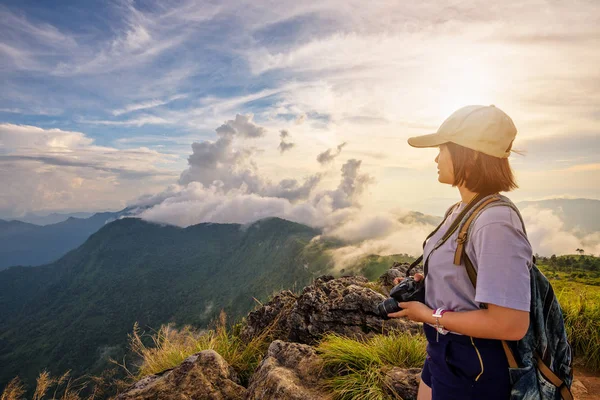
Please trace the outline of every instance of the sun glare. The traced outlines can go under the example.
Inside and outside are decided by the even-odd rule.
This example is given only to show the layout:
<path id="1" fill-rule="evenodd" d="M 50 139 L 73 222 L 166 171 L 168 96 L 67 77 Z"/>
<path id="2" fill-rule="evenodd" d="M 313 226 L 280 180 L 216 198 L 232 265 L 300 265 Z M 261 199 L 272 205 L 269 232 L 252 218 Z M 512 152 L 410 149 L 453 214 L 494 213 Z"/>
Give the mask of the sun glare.
<path id="1" fill-rule="evenodd" d="M 494 99 L 495 85 L 498 79 L 494 79 L 494 74 L 490 66 L 486 65 L 483 61 L 475 57 L 465 58 L 462 57 L 448 60 L 440 65 L 439 71 L 440 80 L 439 97 L 437 103 L 438 110 L 437 111 L 442 118 L 446 118 L 458 109 L 467 105 L 473 105 L 477 104 L 486 105 L 494 104 Z"/>

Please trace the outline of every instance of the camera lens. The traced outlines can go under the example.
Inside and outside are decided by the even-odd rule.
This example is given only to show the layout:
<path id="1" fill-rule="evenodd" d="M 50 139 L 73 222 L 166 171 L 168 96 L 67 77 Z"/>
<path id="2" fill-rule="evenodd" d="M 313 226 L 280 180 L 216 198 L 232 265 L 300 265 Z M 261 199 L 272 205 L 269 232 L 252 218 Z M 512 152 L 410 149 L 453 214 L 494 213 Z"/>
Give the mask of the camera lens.
<path id="1" fill-rule="evenodd" d="M 401 310 L 396 300 L 392 298 L 388 298 L 382 302 L 378 305 L 378 312 L 381 318 L 386 320 L 389 319 L 388 314 L 396 312 Z"/>

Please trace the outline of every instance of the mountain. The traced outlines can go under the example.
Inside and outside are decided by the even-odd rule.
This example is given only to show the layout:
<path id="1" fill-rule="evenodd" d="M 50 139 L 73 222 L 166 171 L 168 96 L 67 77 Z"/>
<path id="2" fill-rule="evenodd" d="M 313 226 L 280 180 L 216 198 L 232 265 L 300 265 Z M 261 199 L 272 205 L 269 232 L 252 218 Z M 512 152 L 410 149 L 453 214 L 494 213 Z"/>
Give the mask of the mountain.
<path id="1" fill-rule="evenodd" d="M 424 214 L 420 212 L 416 211 L 410 211 L 398 219 L 397 219 L 400 223 L 408 225 L 417 224 L 427 224 L 431 225 L 435 227 L 442 221 L 442 217 L 435 216 Z"/>
<path id="2" fill-rule="evenodd" d="M 11 219 L 11 220 L 19 221 L 42 226 L 45 225 L 55 224 L 66 220 L 71 217 L 82 219 L 90 218 L 95 213 L 83 212 L 77 212 L 75 213 L 53 213 L 46 215 L 39 215 L 32 213 L 27 214 L 22 217 Z"/>
<path id="3" fill-rule="evenodd" d="M 156 328 L 167 322 L 205 326 L 223 309 L 233 318 L 244 315 L 256 305 L 254 298 L 261 300 L 283 288 L 304 287 L 316 276 L 328 271 L 330 260 L 324 253 L 324 248 L 309 245 L 310 240 L 321 232 L 307 226 L 276 218 L 264 219 L 250 225 L 204 223 L 184 228 L 154 224 L 135 218 L 125 218 L 105 225 L 82 245 L 52 264 L 39 267 L 13 267 L 0 272 L 0 388 L 17 374 L 31 382 L 43 367 L 56 374 L 72 368 L 74 376 L 104 369 L 108 357 L 119 359 L 124 355 L 128 336 L 137 320 L 143 329 Z"/>
<path id="4" fill-rule="evenodd" d="M 25 266 L 46 264 L 54 261 L 68 252 L 84 243 L 87 238 L 108 222 L 116 218 L 121 214 L 108 212 L 95 214 L 89 218 L 83 219 L 71 217 L 64 221 L 59 223 L 41 226 L 18 221 L 6 221 L 0 220 L 0 270 L 15 265 L 21 265 Z"/>
<path id="5" fill-rule="evenodd" d="M 579 198 L 581 199 L 553 199 L 534 201 L 524 201 L 516 203 L 519 209 L 522 210 L 527 207 L 532 206 L 542 209 L 551 209 L 556 215 L 560 217 L 564 224 L 566 230 L 579 232 L 582 235 L 600 231 L 600 200 Z"/>

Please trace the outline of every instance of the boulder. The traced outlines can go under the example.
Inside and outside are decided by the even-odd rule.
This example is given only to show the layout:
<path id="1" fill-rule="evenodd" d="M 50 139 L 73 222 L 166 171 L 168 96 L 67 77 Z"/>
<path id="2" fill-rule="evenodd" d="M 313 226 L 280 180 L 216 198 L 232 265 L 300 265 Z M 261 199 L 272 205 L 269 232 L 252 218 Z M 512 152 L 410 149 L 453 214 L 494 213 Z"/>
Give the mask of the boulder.
<path id="1" fill-rule="evenodd" d="M 307 345 L 276 340 L 269 347 L 267 355 L 257 369 L 249 382 L 247 400 L 271 399 L 290 400 L 309 400 L 324 399 L 328 396 L 318 392 L 318 382 L 321 371 L 321 361 L 313 347 Z"/>
<path id="2" fill-rule="evenodd" d="M 244 399 L 246 395 L 246 389 L 240 385 L 240 381 L 235 372 L 219 354 L 212 350 L 204 350 L 189 357 L 176 367 L 156 375 L 149 376 L 139 381 L 116 398 L 123 400 L 143 400 L 158 399 L 171 400 L 195 399 L 218 400 L 231 400 Z"/>
<path id="3" fill-rule="evenodd" d="M 267 303 L 255 311 L 249 313 L 246 319 L 246 323 L 240 335 L 243 341 L 247 343 L 265 331 L 268 327 L 272 330 L 271 337 L 283 339 L 287 338 L 289 331 L 288 319 L 291 312 L 297 301 L 297 296 L 287 289 L 278 293 Z"/>
<path id="4" fill-rule="evenodd" d="M 378 282 L 381 288 L 388 294 L 395 285 L 394 279 L 399 277 L 402 278 L 406 277 L 406 272 L 410 266 L 410 263 L 404 263 L 394 262 L 391 268 L 379 277 Z M 411 275 L 414 275 L 416 273 L 422 273 L 422 266 L 418 265 L 411 271 Z"/>
<path id="5" fill-rule="evenodd" d="M 415 368 L 405 369 L 403 368 L 395 367 L 386 373 L 385 383 L 387 390 L 392 398 L 400 398 L 404 400 L 416 400 L 420 380 L 421 368 Z"/>
<path id="6" fill-rule="evenodd" d="M 312 285 L 306 287 L 298 298 L 296 304 L 292 310 L 288 319 L 289 328 L 288 341 L 314 345 L 325 333 L 335 333 L 354 338 L 371 336 L 375 334 L 384 334 L 392 329 L 408 331 L 415 333 L 420 330 L 420 324 L 404 319 L 396 319 L 384 320 L 378 315 L 377 307 L 386 297 L 366 286 L 370 282 L 364 277 L 358 276 L 335 278 L 331 276 L 323 276 L 316 279 Z"/>

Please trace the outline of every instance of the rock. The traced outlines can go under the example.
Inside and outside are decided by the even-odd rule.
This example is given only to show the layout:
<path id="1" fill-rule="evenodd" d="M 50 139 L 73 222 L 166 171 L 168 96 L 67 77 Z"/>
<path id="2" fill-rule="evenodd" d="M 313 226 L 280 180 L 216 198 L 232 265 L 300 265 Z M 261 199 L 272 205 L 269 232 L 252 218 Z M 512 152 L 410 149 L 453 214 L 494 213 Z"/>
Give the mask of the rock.
<path id="1" fill-rule="evenodd" d="M 395 286 L 394 279 L 399 278 L 404 278 L 406 275 L 399 270 L 394 268 L 391 268 L 379 277 L 378 282 L 381 288 L 389 295 L 391 289 Z"/>
<path id="2" fill-rule="evenodd" d="M 246 389 L 242 386 L 235 372 L 219 354 L 212 350 L 204 350 L 189 357 L 177 367 L 163 372 L 159 374 L 146 377 L 135 384 L 117 397 L 117 399 L 127 400 L 134 399 L 138 400 L 161 399 L 167 400 L 176 399 L 202 399 L 213 400 L 244 399 L 246 395 Z"/>
<path id="3" fill-rule="evenodd" d="M 277 294 L 267 303 L 259 309 L 248 314 L 245 326 L 240 335 L 243 341 L 247 343 L 262 333 L 268 327 L 272 325 L 274 329 L 272 333 L 272 338 L 286 339 L 289 333 L 288 318 L 297 300 L 297 296 L 290 291 L 286 290 Z"/>
<path id="4" fill-rule="evenodd" d="M 267 354 L 251 378 L 248 389 L 247 400 L 271 399 L 286 400 L 301 400 L 326 399 L 325 395 L 320 393 L 317 387 L 321 368 L 321 361 L 314 349 L 310 346 L 296 343 L 292 343 L 276 340 L 269 347 Z"/>
<path id="5" fill-rule="evenodd" d="M 572 383 L 571 390 L 571 391 L 573 395 L 576 399 L 580 397 L 581 396 L 586 395 L 588 394 L 588 390 L 585 386 L 580 380 L 576 379 L 574 379 Z"/>
<path id="6" fill-rule="evenodd" d="M 420 325 L 411 321 L 398 319 L 383 320 L 377 313 L 377 305 L 384 300 L 384 296 L 365 286 L 369 281 L 362 276 L 344 277 L 335 279 L 331 276 L 323 276 L 316 279 L 312 285 L 306 287 L 298 299 L 289 317 L 289 341 L 308 344 L 315 344 L 325 333 L 335 333 L 355 338 L 387 333 L 391 328 L 415 333 L 420 330 Z"/>
<path id="7" fill-rule="evenodd" d="M 379 277 L 378 282 L 382 289 L 389 295 L 390 290 L 395 286 L 394 279 L 398 277 L 402 278 L 406 277 L 406 272 L 411 264 L 409 263 L 404 263 L 394 262 L 391 268 Z M 418 265 L 411 271 L 411 275 L 414 275 L 416 273 L 422 273 L 422 266 Z"/>
<path id="8" fill-rule="evenodd" d="M 386 388 L 393 399 L 399 397 L 404 400 L 413 400 L 417 399 L 417 393 L 420 380 L 421 368 L 415 368 L 405 369 L 403 368 L 395 367 L 386 373 L 385 384 L 386 382 Z"/>

